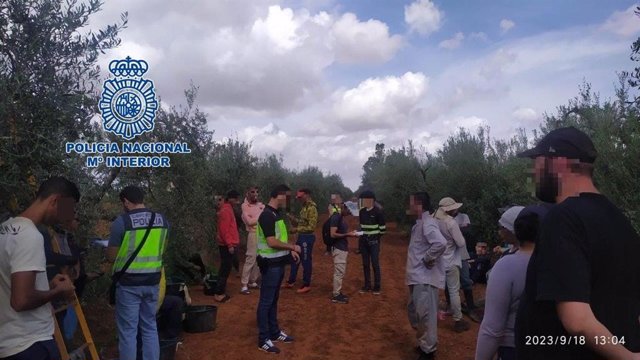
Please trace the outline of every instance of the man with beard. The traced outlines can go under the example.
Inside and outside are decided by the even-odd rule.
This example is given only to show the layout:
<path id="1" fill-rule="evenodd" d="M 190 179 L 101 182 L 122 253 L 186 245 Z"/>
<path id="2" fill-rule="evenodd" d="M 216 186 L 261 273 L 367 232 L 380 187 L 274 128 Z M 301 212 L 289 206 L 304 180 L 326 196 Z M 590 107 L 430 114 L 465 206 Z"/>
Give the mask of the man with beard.
<path id="1" fill-rule="evenodd" d="M 518 155 L 534 159 L 534 177 L 537 197 L 544 202 L 555 203 L 542 223 L 539 242 L 532 254 L 515 327 L 517 359 L 532 359 L 640 359 L 640 270 L 640 262 L 635 258 L 640 251 L 640 239 L 625 215 L 595 187 L 592 177 L 597 151 L 588 136 L 574 127 L 552 130 L 533 148 Z"/>

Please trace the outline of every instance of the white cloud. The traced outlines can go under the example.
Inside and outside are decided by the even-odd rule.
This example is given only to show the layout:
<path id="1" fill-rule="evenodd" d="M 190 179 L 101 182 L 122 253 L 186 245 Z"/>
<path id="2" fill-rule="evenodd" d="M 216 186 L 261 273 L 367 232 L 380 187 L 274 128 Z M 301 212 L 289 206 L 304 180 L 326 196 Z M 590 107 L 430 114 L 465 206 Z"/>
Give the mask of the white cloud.
<path id="1" fill-rule="evenodd" d="M 438 9 L 432 1 L 428 0 L 417 0 L 404 8 L 404 15 L 405 21 L 409 26 L 410 32 L 417 32 L 422 35 L 426 36 L 440 29 L 445 13 Z"/>
<path id="2" fill-rule="evenodd" d="M 609 17 L 601 27 L 602 30 L 616 34 L 623 37 L 629 37 L 637 34 L 640 30 L 640 18 L 634 13 L 638 5 L 633 5 L 624 11 L 616 11 Z"/>
<path id="3" fill-rule="evenodd" d="M 241 130 L 238 135 L 240 140 L 248 142 L 251 142 L 251 149 L 256 153 L 260 154 L 281 153 L 293 140 L 290 136 L 273 123 L 270 123 L 263 127 L 250 126 Z"/>
<path id="4" fill-rule="evenodd" d="M 506 19 L 502 19 L 499 25 L 502 33 L 504 34 L 511 30 L 515 25 L 515 22 L 511 21 L 513 20 Z"/>
<path id="5" fill-rule="evenodd" d="M 460 128 L 464 128 L 470 130 L 473 134 L 480 127 L 485 127 L 488 123 L 487 119 L 477 116 L 458 116 L 451 119 L 444 120 L 443 124 L 450 134 L 452 134 Z"/>
<path id="6" fill-rule="evenodd" d="M 406 121 L 421 100 L 427 88 L 428 78 L 422 73 L 408 72 L 399 77 L 390 76 L 382 78 L 370 78 L 360 83 L 357 87 L 347 90 L 338 91 L 334 95 L 333 117 L 339 126 L 346 130 L 355 131 L 388 128 Z"/>
<path id="7" fill-rule="evenodd" d="M 354 14 L 350 13 L 346 13 L 338 20 L 333 24 L 332 33 L 335 40 L 334 47 L 336 58 L 339 62 L 350 63 L 383 62 L 390 60 L 400 48 L 403 42 L 402 36 L 396 35 L 390 36 L 388 26 L 384 23 L 380 21 L 371 19 L 365 22 L 360 22 Z"/>
<path id="8" fill-rule="evenodd" d="M 528 125 L 535 124 L 541 118 L 534 109 L 525 107 L 518 107 L 512 114 L 513 118 L 519 123 L 523 125 Z"/>
<path id="9" fill-rule="evenodd" d="M 443 41 L 439 43 L 439 47 L 451 50 L 458 48 L 461 44 L 464 39 L 464 35 L 462 32 L 458 32 L 451 38 Z"/>
<path id="10" fill-rule="evenodd" d="M 292 9 L 288 8 L 283 9 L 278 6 L 270 6 L 268 9 L 268 16 L 264 19 L 257 19 L 252 26 L 251 33 L 256 39 L 261 40 L 266 39 L 270 41 L 281 53 L 285 53 L 301 45 L 308 35 L 299 33 L 300 26 L 309 18 L 308 13 L 304 12 L 299 16 L 295 17 Z"/>
<path id="11" fill-rule="evenodd" d="M 486 33 L 482 32 L 472 32 L 469 36 L 470 39 L 476 40 L 480 40 L 485 42 L 488 41 L 488 37 Z"/>
<path id="12" fill-rule="evenodd" d="M 276 0 L 239 0 L 231 2 L 203 2 L 196 6 L 186 8 L 179 2 L 142 0 L 133 3 L 125 0 L 115 0 L 105 3 L 104 8 L 92 22 L 94 29 L 116 20 L 123 8 L 129 10 L 129 26 L 123 32 L 123 45 L 101 57 L 101 64 L 124 55 L 146 59 L 150 66 L 149 77 L 155 81 L 157 91 L 163 100 L 175 104 L 184 100 L 183 90 L 189 86 L 191 79 L 199 88 L 199 102 L 201 106 L 217 110 L 211 117 L 224 117 L 240 109 L 268 116 L 283 116 L 303 109 L 322 100 L 332 93 L 324 73 L 326 69 L 337 62 L 355 64 L 384 62 L 393 58 L 404 44 L 402 36 L 390 33 L 388 26 L 379 20 L 360 21 L 354 14 L 329 13 L 322 11 L 312 13 L 304 8 L 285 7 Z"/>

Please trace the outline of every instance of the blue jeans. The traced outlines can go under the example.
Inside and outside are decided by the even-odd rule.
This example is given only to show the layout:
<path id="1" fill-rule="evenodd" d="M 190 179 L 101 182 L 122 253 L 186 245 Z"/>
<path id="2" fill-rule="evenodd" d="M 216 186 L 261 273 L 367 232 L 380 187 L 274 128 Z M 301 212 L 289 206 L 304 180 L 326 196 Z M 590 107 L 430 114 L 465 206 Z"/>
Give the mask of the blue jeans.
<path id="1" fill-rule="evenodd" d="M 381 282 L 380 267 L 379 263 L 380 241 L 379 237 L 365 237 L 360 238 L 359 246 L 363 261 L 364 279 L 364 286 L 371 289 L 371 277 L 370 273 L 371 267 L 373 268 L 374 278 L 373 290 L 380 290 Z"/>
<path id="2" fill-rule="evenodd" d="M 143 360 L 157 360 L 160 356 L 159 342 L 156 323 L 156 307 L 158 300 L 159 286 L 123 286 L 118 284 L 116 288 L 116 323 L 118 331 L 119 343 L 119 360 L 136 360 L 137 339 L 138 327 L 140 328 L 142 343 Z"/>
<path id="3" fill-rule="evenodd" d="M 313 247 L 315 240 L 315 234 L 299 234 L 297 239 L 296 244 L 300 246 L 302 250 L 301 256 L 301 264 L 303 268 L 303 286 L 310 286 L 311 277 L 312 273 L 312 257 Z M 296 282 L 297 274 L 300 264 L 292 262 L 291 267 L 288 283 L 292 284 Z"/>
<path id="4" fill-rule="evenodd" d="M 276 266 L 271 266 L 261 269 L 262 279 L 259 301 L 257 309 L 257 320 L 259 331 L 258 346 L 261 346 L 266 340 L 277 337 L 280 332 L 277 317 L 277 310 L 280 288 L 282 282 L 284 277 L 284 265 L 278 265 Z"/>

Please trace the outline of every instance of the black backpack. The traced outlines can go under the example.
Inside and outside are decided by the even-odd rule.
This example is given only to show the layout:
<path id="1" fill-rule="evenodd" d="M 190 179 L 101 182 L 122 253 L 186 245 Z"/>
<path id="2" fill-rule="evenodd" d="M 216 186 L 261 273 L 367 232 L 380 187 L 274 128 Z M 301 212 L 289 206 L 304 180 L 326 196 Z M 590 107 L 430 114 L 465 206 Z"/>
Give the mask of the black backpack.
<path id="1" fill-rule="evenodd" d="M 331 246 L 333 246 L 335 239 L 332 238 L 330 229 L 331 227 L 331 219 L 333 215 L 332 214 L 323 224 L 322 229 L 322 233 L 323 241 L 326 245 Z M 340 213 L 339 216 L 340 221 L 342 220 L 342 216 Z"/>

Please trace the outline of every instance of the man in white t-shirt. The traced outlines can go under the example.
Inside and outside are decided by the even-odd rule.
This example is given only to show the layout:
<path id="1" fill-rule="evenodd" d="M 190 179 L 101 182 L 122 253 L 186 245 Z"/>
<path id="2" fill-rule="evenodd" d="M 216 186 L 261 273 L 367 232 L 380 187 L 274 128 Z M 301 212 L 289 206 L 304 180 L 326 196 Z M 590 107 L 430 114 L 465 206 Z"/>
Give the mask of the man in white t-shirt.
<path id="1" fill-rule="evenodd" d="M 73 218 L 76 204 L 80 196 L 76 185 L 62 177 L 52 177 L 41 185 L 32 204 L 17 217 L 8 219 L 0 225 L 0 359 L 9 360 L 59 360 L 60 356 L 53 338 L 54 325 L 50 302 L 54 299 L 72 295 L 74 290 L 73 282 L 66 276 L 58 274 L 48 283 L 46 273 L 46 263 L 43 237 L 36 227 L 41 224 L 48 225 L 60 224 Z"/>

